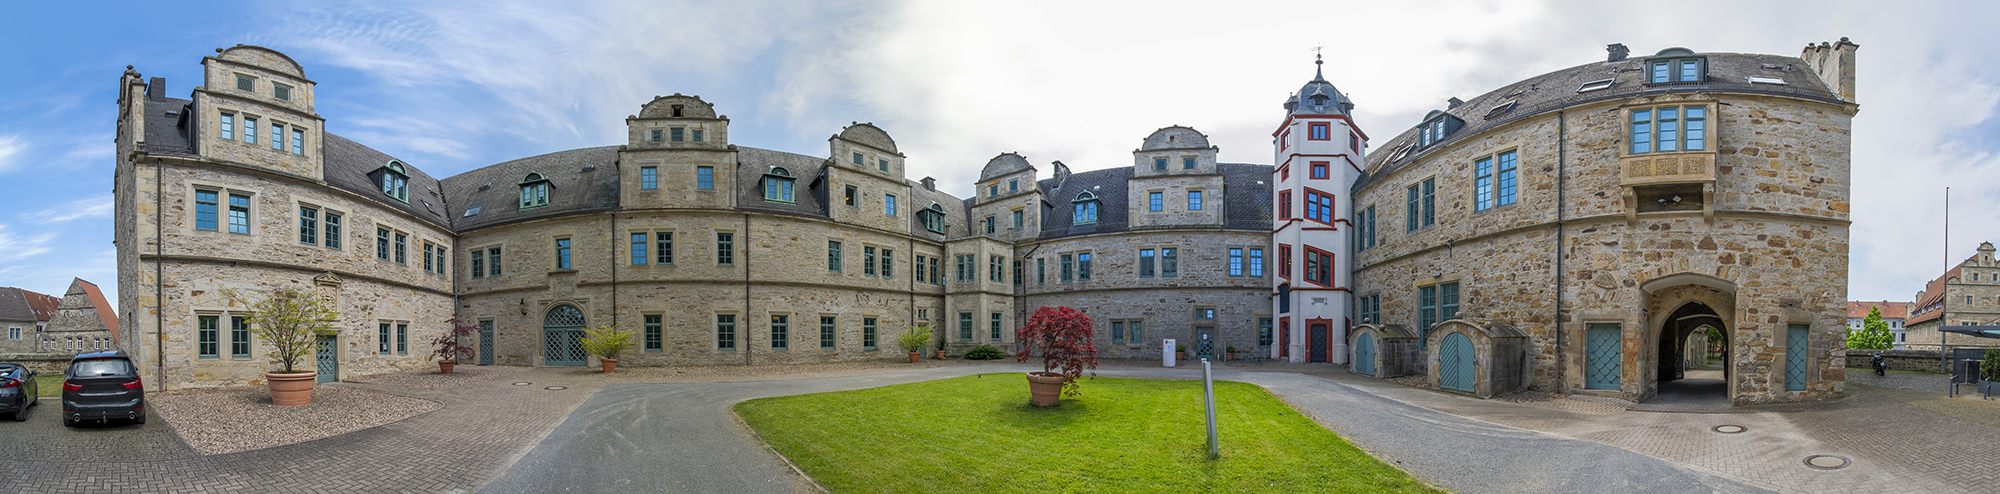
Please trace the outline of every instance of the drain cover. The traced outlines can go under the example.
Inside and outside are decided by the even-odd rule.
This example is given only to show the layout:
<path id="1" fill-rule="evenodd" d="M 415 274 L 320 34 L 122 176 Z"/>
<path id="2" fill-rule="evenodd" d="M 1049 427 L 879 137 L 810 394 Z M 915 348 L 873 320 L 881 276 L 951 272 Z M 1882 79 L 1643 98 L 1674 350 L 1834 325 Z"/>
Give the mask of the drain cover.
<path id="1" fill-rule="evenodd" d="M 530 385 L 533 383 L 529 382 L 515 382 L 511 385 L 518 386 L 525 386 Z"/>
<path id="2" fill-rule="evenodd" d="M 549 386 L 544 388 L 546 390 L 563 390 L 568 389 L 564 386 Z"/>
<path id="3" fill-rule="evenodd" d="M 1851 464 L 1850 460 L 1844 457 L 1832 455 L 1813 455 L 1805 458 L 1804 462 L 1807 467 L 1822 470 L 1835 470 L 1845 468 Z"/>
<path id="4" fill-rule="evenodd" d="M 1722 425 L 1712 428 L 1712 431 L 1725 434 L 1736 434 L 1744 432 L 1748 429 L 1747 428 L 1739 425 Z"/>

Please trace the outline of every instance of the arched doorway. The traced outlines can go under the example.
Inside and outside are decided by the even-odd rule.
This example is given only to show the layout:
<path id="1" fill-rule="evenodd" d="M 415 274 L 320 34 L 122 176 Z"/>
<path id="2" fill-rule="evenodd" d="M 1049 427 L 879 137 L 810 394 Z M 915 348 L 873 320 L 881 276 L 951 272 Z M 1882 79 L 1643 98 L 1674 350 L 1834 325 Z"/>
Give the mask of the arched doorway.
<path id="1" fill-rule="evenodd" d="M 1658 351 L 1656 380 L 1657 394 L 1648 403 L 1658 404 L 1727 402 L 1729 395 L 1729 377 L 1727 352 L 1730 345 L 1726 323 L 1714 309 L 1701 302 L 1685 302 L 1667 317 L 1657 333 Z M 1719 346 L 1723 355 L 1710 359 L 1711 346 Z M 1721 340 L 1719 345 L 1710 344 L 1717 339 Z"/>
<path id="2" fill-rule="evenodd" d="M 582 347 L 581 342 L 585 321 L 582 311 L 571 305 L 564 304 L 552 307 L 545 317 L 544 330 L 544 366 L 586 366 L 587 356 Z"/>

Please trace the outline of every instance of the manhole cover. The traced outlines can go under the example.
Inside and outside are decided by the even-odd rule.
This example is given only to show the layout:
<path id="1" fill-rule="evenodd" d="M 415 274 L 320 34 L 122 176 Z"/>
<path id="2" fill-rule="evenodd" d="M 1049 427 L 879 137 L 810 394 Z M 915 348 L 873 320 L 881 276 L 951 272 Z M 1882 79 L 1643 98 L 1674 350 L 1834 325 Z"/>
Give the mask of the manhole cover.
<path id="1" fill-rule="evenodd" d="M 525 386 L 530 385 L 533 383 L 529 382 L 515 382 L 511 385 L 518 386 Z"/>
<path id="2" fill-rule="evenodd" d="M 1835 470 L 1844 468 L 1850 465 L 1851 462 L 1846 458 L 1840 456 L 1830 455 L 1813 455 L 1805 458 L 1804 462 L 1807 467 L 1822 470 Z"/>
<path id="3" fill-rule="evenodd" d="M 1739 425 L 1722 425 L 1712 428 L 1714 432 L 1726 434 L 1736 434 L 1744 432 L 1748 429 L 1747 428 Z"/>
<path id="4" fill-rule="evenodd" d="M 544 388 L 546 390 L 563 390 L 568 389 L 564 386 L 549 386 Z"/>

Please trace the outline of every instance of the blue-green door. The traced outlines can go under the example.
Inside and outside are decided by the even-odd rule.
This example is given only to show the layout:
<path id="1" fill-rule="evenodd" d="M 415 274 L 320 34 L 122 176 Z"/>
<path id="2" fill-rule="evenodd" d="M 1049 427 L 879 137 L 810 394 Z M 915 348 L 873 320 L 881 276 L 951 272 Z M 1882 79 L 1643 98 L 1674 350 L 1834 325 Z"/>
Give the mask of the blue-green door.
<path id="1" fill-rule="evenodd" d="M 1586 347 L 1586 389 L 1620 389 L 1622 374 L 1622 347 L 1620 326 L 1616 324 L 1591 324 L 1587 330 Z"/>
<path id="2" fill-rule="evenodd" d="M 493 355 L 493 321 L 481 321 L 480 325 L 479 354 L 479 365 L 492 365 L 494 360 Z"/>
<path id="3" fill-rule="evenodd" d="M 1355 350 L 1355 357 L 1354 369 L 1360 374 L 1372 376 L 1376 375 L 1375 364 L 1375 350 L 1372 335 L 1364 332 L 1357 339 Z"/>
<path id="4" fill-rule="evenodd" d="M 580 310 L 570 305 L 560 305 L 550 310 L 545 318 L 544 337 L 545 342 L 544 365 L 551 366 L 586 366 L 587 356 L 580 342 L 585 324 L 584 316 Z"/>
<path id="5" fill-rule="evenodd" d="M 338 377 L 338 370 L 336 336 L 320 336 L 317 340 L 315 350 L 315 356 L 317 367 L 317 373 L 316 382 L 323 383 L 336 382 Z"/>
<path id="6" fill-rule="evenodd" d="M 1807 359 L 1806 354 L 1807 338 L 1809 325 L 1801 324 L 1793 324 L 1788 326 L 1786 342 L 1786 348 L 1785 390 L 1790 391 L 1800 391 L 1805 389 Z"/>
<path id="7" fill-rule="evenodd" d="M 1461 332 L 1454 332 L 1444 337 L 1440 349 L 1440 386 L 1446 389 L 1467 392 L 1476 392 L 1476 384 L 1475 371 L 1476 365 L 1474 348 L 1468 337 Z"/>

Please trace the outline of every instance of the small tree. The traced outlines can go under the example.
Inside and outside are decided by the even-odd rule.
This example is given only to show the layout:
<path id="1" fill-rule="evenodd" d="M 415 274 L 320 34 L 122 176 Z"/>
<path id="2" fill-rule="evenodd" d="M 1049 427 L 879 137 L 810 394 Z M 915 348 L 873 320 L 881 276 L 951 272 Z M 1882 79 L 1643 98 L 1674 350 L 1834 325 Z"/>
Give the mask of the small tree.
<path id="1" fill-rule="evenodd" d="M 1984 355 L 1984 359 L 1981 365 L 1981 369 L 1984 374 L 1987 381 L 2000 382 L 2000 349 L 1989 349 Z"/>
<path id="2" fill-rule="evenodd" d="M 1888 349 L 1892 347 L 1893 337 L 1888 328 L 1888 324 L 1883 320 L 1879 307 L 1871 306 L 1869 313 L 1864 317 L 1862 329 L 1856 330 L 1850 329 L 1846 337 L 1847 348 L 1854 349 Z"/>
<path id="3" fill-rule="evenodd" d="M 631 330 L 619 330 L 616 325 L 606 325 L 597 328 L 586 330 L 581 343 L 585 351 L 605 359 L 617 359 L 622 352 L 633 346 L 633 338 L 638 332 Z"/>
<path id="4" fill-rule="evenodd" d="M 931 339 L 931 331 L 929 325 L 916 325 L 908 328 L 897 337 L 897 345 L 909 353 L 913 353 L 920 352 Z"/>
<path id="5" fill-rule="evenodd" d="M 1077 380 L 1086 369 L 1094 370 L 1098 363 L 1094 341 L 1094 328 L 1090 319 L 1081 312 L 1069 307 L 1041 307 L 1032 315 L 1027 323 L 1017 334 L 1017 341 L 1023 345 L 1017 356 L 1017 361 L 1022 363 L 1038 353 L 1043 358 L 1044 374 L 1059 374 L 1065 378 L 1064 396 L 1077 396 L 1081 385 Z"/>
<path id="6" fill-rule="evenodd" d="M 292 290 L 278 290 L 266 299 L 252 304 L 248 315 L 249 331 L 271 347 L 271 363 L 282 365 L 282 373 L 293 373 L 301 360 L 314 353 L 318 337 L 339 334 L 331 325 L 338 315 L 312 292 Z M 244 301 L 232 290 L 223 292 L 233 300 Z"/>
<path id="7" fill-rule="evenodd" d="M 479 329 L 477 322 L 468 318 L 464 315 L 456 314 L 446 322 L 452 326 L 451 331 L 431 341 L 435 349 L 433 353 L 426 357 L 427 361 L 440 358 L 452 362 L 470 359 L 475 356 L 475 350 L 470 346 L 462 343 L 463 339 L 469 337 Z"/>

